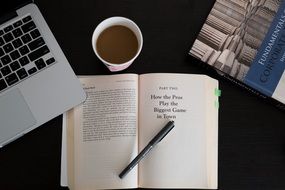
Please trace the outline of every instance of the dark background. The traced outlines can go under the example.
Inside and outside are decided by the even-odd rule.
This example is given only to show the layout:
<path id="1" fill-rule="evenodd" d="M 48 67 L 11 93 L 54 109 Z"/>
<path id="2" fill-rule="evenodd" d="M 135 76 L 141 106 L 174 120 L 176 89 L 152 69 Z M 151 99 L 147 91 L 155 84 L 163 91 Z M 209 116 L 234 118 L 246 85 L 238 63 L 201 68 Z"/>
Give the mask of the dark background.
<path id="1" fill-rule="evenodd" d="M 98 0 L 86 0 L 82 1 L 68 0 L 39 0 L 35 2 L 39 7 L 77 75 L 93 74 L 111 74 L 96 57 L 92 50 L 91 41 L 93 30 L 103 19 L 113 16 L 125 16 L 136 22 L 142 31 L 144 40 L 142 52 L 132 65 L 126 70 L 119 73 L 139 73 L 160 72 L 195 73 L 207 74 L 219 80 L 222 93 L 220 100 L 219 125 L 219 167 L 218 184 L 220 190 L 285 190 L 285 127 L 284 112 L 265 102 L 259 98 L 221 78 L 217 75 L 207 71 L 201 67 L 197 66 L 198 61 L 192 58 L 187 57 L 187 53 L 211 8 L 213 0 Z M 60 172 L 62 117 L 59 116 L 21 138 L 6 146 L 0 150 L 0 189 L 66 189 L 60 187 Z"/>

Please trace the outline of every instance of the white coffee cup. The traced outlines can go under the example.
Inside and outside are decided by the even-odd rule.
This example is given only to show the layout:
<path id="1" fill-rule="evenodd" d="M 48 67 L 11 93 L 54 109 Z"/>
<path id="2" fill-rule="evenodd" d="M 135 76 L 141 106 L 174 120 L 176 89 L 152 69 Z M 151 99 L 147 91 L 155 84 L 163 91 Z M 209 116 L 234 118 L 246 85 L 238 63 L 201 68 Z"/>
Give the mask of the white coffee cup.
<path id="1" fill-rule="evenodd" d="M 107 67 L 111 72 L 119 71 L 123 70 L 130 66 L 137 57 L 141 51 L 143 43 L 143 39 L 142 34 L 139 28 L 133 21 L 129 19 L 124 17 L 120 17 L 116 16 L 117 17 L 111 17 L 102 21 L 95 29 L 93 33 L 92 40 L 92 46 L 94 51 L 97 56 Z M 119 64 L 114 64 L 107 61 L 102 58 L 99 54 L 96 47 L 97 40 L 100 34 L 106 29 L 115 25 L 121 25 L 126 27 L 133 31 L 138 41 L 138 48 L 137 52 L 134 57 L 129 60 L 126 62 Z"/>

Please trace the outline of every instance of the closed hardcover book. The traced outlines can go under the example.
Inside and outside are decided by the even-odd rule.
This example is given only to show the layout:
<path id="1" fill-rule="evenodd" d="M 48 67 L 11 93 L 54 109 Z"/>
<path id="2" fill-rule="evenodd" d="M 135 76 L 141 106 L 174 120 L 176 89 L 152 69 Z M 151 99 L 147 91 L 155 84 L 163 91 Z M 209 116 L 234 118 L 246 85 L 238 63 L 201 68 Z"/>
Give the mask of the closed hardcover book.
<path id="1" fill-rule="evenodd" d="M 246 0 L 241 1 L 225 0 L 217 0 L 214 5 L 205 22 L 192 47 L 189 52 L 190 55 L 208 64 L 224 76 L 254 92 L 258 93 L 263 97 L 274 100 L 279 106 L 284 108 L 285 100 L 285 6 L 285 1 L 277 0 L 258 0 L 254 1 Z"/>

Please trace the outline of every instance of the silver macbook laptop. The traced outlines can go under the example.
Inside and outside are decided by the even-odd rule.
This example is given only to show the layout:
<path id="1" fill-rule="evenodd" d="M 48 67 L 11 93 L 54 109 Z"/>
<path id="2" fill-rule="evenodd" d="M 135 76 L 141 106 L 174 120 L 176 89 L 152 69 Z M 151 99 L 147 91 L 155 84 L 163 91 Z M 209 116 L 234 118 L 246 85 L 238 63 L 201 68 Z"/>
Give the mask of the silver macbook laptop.
<path id="1" fill-rule="evenodd" d="M 74 73 L 62 51 L 55 39 L 38 8 L 32 1 L 24 0 L 5 0 L 0 7 L 0 147 L 23 135 L 64 112 L 85 100 L 86 96 L 80 83 Z"/>

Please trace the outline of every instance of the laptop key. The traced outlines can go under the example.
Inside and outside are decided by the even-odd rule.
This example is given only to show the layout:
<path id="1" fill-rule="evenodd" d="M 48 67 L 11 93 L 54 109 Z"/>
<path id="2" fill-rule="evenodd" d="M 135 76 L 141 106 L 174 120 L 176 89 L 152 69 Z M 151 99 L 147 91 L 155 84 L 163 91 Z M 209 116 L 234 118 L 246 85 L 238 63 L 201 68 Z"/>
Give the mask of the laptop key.
<path id="1" fill-rule="evenodd" d="M 0 46 L 4 45 L 5 43 L 2 37 L 0 37 Z"/>
<path id="2" fill-rule="evenodd" d="M 36 26 L 34 22 L 32 21 L 29 22 L 25 24 L 21 27 L 24 33 L 30 32 L 29 31 L 34 29 L 35 27 L 36 29 Z"/>
<path id="3" fill-rule="evenodd" d="M 36 67 L 34 67 L 30 69 L 29 68 L 28 72 L 30 75 L 36 72 L 37 71 Z"/>
<path id="4" fill-rule="evenodd" d="M 18 21 L 13 24 L 14 28 L 16 28 L 22 25 L 24 23 L 20 20 Z"/>
<path id="5" fill-rule="evenodd" d="M 11 73 L 11 70 L 9 66 L 8 65 L 6 66 L 2 68 L 1 67 L 1 72 L 3 76 L 5 76 Z"/>
<path id="6" fill-rule="evenodd" d="M 2 79 L 0 81 L 0 91 L 1 91 L 7 87 L 7 86 L 6 82 Z"/>
<path id="7" fill-rule="evenodd" d="M 40 36 L 40 33 L 38 29 L 36 29 L 32 31 L 31 30 L 30 34 L 32 37 L 34 39 Z"/>
<path id="8" fill-rule="evenodd" d="M 27 43 L 31 41 L 32 39 L 29 34 L 25 34 L 25 35 L 21 37 L 21 38 L 23 42 L 23 43 Z"/>
<path id="9" fill-rule="evenodd" d="M 6 33 L 12 30 L 14 28 L 12 27 L 14 26 L 10 25 L 6 27 L 5 26 L 4 30 Z"/>
<path id="10" fill-rule="evenodd" d="M 6 81 L 9 86 L 13 85 L 14 84 L 19 81 L 18 77 L 17 76 L 15 73 L 13 73 L 11 74 L 6 77 L 5 78 Z"/>
<path id="11" fill-rule="evenodd" d="M 15 60 L 19 58 L 20 56 L 20 54 L 18 50 L 16 50 L 10 53 L 10 58 L 11 56 L 12 60 Z"/>
<path id="12" fill-rule="evenodd" d="M 16 38 L 22 35 L 23 33 L 20 28 L 18 28 L 12 31 L 12 32 L 15 38 Z"/>
<path id="13" fill-rule="evenodd" d="M 25 23 L 31 20 L 32 19 L 31 16 L 28 16 L 22 19 L 24 23 Z"/>
<path id="14" fill-rule="evenodd" d="M 9 55 L 6 55 L 1 58 L 1 62 L 5 65 L 11 62 L 11 57 L 10 59 Z"/>
<path id="15" fill-rule="evenodd" d="M 29 47 L 31 51 L 38 48 L 39 47 L 45 44 L 45 43 L 42 37 L 39 38 L 29 43 L 28 46 Z"/>
<path id="16" fill-rule="evenodd" d="M 28 53 L 28 57 L 29 57 L 31 61 L 33 61 L 37 59 L 50 52 L 50 51 L 46 45 L 43 46 L 33 52 L 29 54 Z"/>
<path id="17" fill-rule="evenodd" d="M 25 56 L 21 58 L 20 57 L 19 61 L 22 67 L 23 66 L 24 66 L 28 64 L 29 62 L 28 58 L 26 57 L 28 56 Z"/>
<path id="18" fill-rule="evenodd" d="M 4 35 L 3 36 L 4 39 L 6 43 L 7 43 L 13 40 L 15 38 L 13 36 L 10 32 Z"/>
<path id="19" fill-rule="evenodd" d="M 47 61 L 46 59 L 46 64 L 49 65 L 55 62 L 55 60 L 52 56 L 52 58 L 49 58 Z"/>
<path id="20" fill-rule="evenodd" d="M 23 46 L 20 48 L 19 49 L 19 50 L 21 54 L 21 55 L 25 55 L 25 54 L 29 53 L 29 50 L 27 46 L 25 46 L 27 45 Z"/>
<path id="21" fill-rule="evenodd" d="M 14 39 L 16 40 L 12 41 L 12 45 L 13 44 L 15 48 L 17 48 L 23 45 L 22 41 L 18 38 L 19 39 Z"/>
<path id="22" fill-rule="evenodd" d="M 7 53 L 8 53 L 12 51 L 13 49 L 14 51 L 14 49 L 11 43 L 9 43 L 5 45 L 4 44 L 3 48 L 6 54 Z"/>
<path id="23" fill-rule="evenodd" d="M 11 67 L 12 71 L 15 71 L 20 68 L 20 65 L 18 61 L 15 61 L 10 64 L 10 69 Z"/>
<path id="24" fill-rule="evenodd" d="M 0 57 L 1 57 L 5 54 L 2 48 L 0 48 Z"/>
<path id="25" fill-rule="evenodd" d="M 36 61 L 35 62 L 36 67 L 37 65 L 38 70 L 42 69 L 42 68 L 46 67 L 46 65 L 43 59 L 42 58 Z"/>
<path id="26" fill-rule="evenodd" d="M 0 35 L 1 37 L 4 33 L 4 31 L 2 30 L 0 30 Z"/>
<path id="27" fill-rule="evenodd" d="M 16 72 L 19 78 L 22 79 L 28 76 L 28 75 L 25 69 L 23 68 L 20 69 Z"/>

